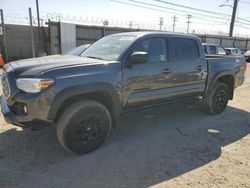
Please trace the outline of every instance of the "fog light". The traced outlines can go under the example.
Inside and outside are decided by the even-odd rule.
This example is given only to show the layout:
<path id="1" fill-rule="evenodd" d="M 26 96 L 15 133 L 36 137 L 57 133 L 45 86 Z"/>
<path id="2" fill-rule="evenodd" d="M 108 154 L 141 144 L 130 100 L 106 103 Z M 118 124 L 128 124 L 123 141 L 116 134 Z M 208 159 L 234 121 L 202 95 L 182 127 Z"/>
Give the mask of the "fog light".
<path id="1" fill-rule="evenodd" d="M 24 105 L 23 109 L 25 114 L 29 113 L 28 112 L 27 106 Z"/>

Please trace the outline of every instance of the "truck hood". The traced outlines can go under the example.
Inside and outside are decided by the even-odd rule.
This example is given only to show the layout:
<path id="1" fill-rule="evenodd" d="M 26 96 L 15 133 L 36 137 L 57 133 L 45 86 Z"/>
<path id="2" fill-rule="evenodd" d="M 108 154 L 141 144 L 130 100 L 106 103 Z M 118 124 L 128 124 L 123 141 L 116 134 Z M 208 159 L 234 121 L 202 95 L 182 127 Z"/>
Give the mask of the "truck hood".
<path id="1" fill-rule="evenodd" d="M 15 61 L 8 64 L 13 68 L 15 72 L 17 77 L 21 76 L 32 75 L 37 75 L 47 71 L 59 68 L 62 68 L 76 66 L 84 66 L 94 64 L 106 64 L 110 62 L 108 61 L 101 60 L 95 59 L 82 57 L 78 56 L 66 55 L 55 55 L 51 56 L 48 56 L 44 57 L 27 59 L 23 60 Z"/>

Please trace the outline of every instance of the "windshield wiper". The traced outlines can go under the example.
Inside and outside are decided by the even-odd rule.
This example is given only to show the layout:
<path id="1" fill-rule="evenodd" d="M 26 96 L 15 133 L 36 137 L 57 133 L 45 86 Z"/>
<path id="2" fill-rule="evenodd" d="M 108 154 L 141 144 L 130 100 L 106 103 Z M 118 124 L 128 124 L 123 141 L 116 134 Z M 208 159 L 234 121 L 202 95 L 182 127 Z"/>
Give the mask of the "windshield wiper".
<path id="1" fill-rule="evenodd" d="M 102 58 L 93 56 L 83 56 L 83 57 L 95 59 L 104 60 Z"/>

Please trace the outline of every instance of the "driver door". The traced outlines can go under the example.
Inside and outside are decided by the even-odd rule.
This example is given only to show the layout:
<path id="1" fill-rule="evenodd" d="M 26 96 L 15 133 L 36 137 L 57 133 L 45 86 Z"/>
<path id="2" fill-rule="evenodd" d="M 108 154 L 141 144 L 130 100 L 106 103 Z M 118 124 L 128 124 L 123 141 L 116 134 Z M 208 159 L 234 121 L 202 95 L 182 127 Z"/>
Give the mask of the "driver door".
<path id="1" fill-rule="evenodd" d="M 132 49 L 131 53 L 136 52 L 146 52 L 148 55 L 148 62 L 140 64 L 134 64 L 130 67 L 125 67 L 123 75 L 123 106 L 129 108 L 140 105 L 145 105 L 159 102 L 162 100 L 166 99 L 166 91 L 165 89 L 172 86 L 174 82 L 174 72 L 176 71 L 173 65 L 174 64 L 169 56 L 169 48 L 167 44 L 167 38 L 162 37 L 157 37 L 155 38 L 151 38 L 145 39 L 140 42 Z"/>

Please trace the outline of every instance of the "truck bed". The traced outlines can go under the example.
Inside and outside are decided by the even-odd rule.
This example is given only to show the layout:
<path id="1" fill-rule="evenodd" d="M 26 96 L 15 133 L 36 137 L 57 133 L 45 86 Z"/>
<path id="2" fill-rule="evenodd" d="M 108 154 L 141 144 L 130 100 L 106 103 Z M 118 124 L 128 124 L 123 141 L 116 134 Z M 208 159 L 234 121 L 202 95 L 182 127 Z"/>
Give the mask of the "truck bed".
<path id="1" fill-rule="evenodd" d="M 227 55 L 223 56 L 221 55 L 206 55 L 206 59 L 208 66 L 208 80 L 213 78 L 217 76 L 216 73 L 218 73 L 218 70 L 222 71 L 226 73 L 232 73 L 232 75 L 235 75 L 234 82 L 234 86 L 235 88 L 238 87 L 243 84 L 244 80 L 244 75 L 246 67 L 246 64 L 244 56 L 231 56 Z"/>

